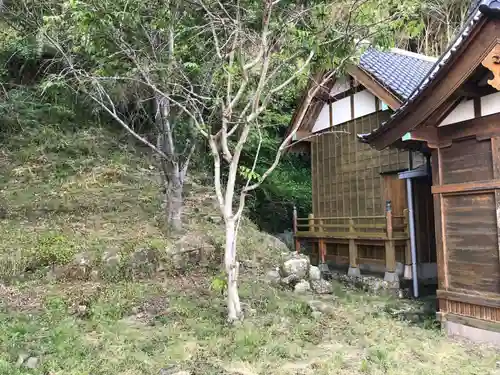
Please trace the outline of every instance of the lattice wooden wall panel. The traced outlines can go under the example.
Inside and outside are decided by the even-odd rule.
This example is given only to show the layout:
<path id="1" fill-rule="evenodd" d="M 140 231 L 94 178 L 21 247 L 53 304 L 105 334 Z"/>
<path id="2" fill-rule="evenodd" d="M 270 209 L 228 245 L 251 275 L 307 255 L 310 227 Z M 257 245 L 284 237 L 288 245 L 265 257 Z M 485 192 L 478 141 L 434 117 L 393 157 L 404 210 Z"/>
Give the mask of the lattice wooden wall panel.
<path id="1" fill-rule="evenodd" d="M 384 215 L 385 205 L 383 194 L 383 172 L 398 171 L 408 168 L 408 152 L 394 149 L 379 151 L 375 150 L 368 145 L 361 143 L 357 138 L 357 134 L 367 133 L 378 127 L 389 116 L 389 112 L 378 112 L 334 127 L 335 133 L 326 133 L 316 138 L 312 144 L 313 209 L 315 217 L 343 217 Z"/>

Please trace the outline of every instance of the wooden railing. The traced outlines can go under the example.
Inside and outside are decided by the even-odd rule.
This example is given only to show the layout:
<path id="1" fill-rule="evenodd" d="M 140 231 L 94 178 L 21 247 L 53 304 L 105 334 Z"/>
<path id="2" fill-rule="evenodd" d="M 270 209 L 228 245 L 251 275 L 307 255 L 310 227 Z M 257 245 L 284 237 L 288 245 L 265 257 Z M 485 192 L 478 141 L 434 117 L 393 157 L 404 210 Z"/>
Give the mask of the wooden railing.
<path id="1" fill-rule="evenodd" d="M 403 243 L 407 248 L 405 252 L 405 259 L 409 250 L 407 242 L 409 238 L 408 218 L 407 211 L 402 215 L 394 215 L 391 208 L 391 202 L 386 202 L 386 215 L 382 216 L 334 217 L 315 217 L 312 213 L 306 218 L 299 218 L 294 208 L 293 225 L 296 252 L 300 252 L 300 240 L 309 240 L 318 245 L 321 261 L 325 263 L 326 253 L 326 242 L 349 244 L 349 259 L 350 267 L 358 268 L 358 247 L 359 243 L 385 247 L 385 262 L 388 272 L 394 272 L 396 267 L 396 260 L 395 243 Z"/>

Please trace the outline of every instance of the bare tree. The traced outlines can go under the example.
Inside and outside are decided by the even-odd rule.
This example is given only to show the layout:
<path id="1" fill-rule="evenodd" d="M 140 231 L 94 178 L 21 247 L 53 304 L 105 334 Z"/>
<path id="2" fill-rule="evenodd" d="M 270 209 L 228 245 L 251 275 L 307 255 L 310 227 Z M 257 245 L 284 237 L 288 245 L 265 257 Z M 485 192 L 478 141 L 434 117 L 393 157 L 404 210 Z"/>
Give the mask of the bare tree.
<path id="1" fill-rule="evenodd" d="M 180 2 L 168 1 L 162 9 L 168 16 L 156 9 L 157 4 L 127 1 L 106 2 L 94 1 L 76 3 L 72 1 L 60 8 L 54 5 L 41 6 L 38 13 L 33 13 L 27 0 L 21 11 L 36 25 L 44 48 L 55 50 L 54 63 L 61 63 L 65 68 L 57 74 L 47 77 L 45 88 L 60 84 L 68 86 L 90 98 L 98 107 L 110 116 L 133 137 L 151 150 L 156 157 L 163 184 L 165 213 L 167 225 L 175 231 L 182 229 L 183 188 L 192 156 L 195 150 L 197 134 L 193 129 L 192 121 L 182 109 L 172 103 L 172 99 L 179 95 L 184 96 L 187 89 L 186 79 L 176 65 L 176 18 L 182 11 L 179 6 Z M 123 107 L 131 104 L 147 118 L 152 126 L 154 140 L 137 129 L 131 116 Z M 102 10 L 113 22 L 102 22 L 98 17 L 82 19 L 82 15 L 97 14 Z M 140 17 L 132 18 L 128 23 L 127 18 L 119 13 L 127 5 L 131 14 L 137 13 Z M 165 27 L 158 27 L 159 22 L 168 17 Z M 99 49 L 106 49 L 108 54 L 98 54 Z"/>
<path id="2" fill-rule="evenodd" d="M 272 173 L 306 113 L 308 105 L 327 82 L 338 74 L 347 62 L 353 60 L 360 53 L 357 42 L 376 37 L 399 15 L 391 14 L 390 18 L 378 19 L 373 9 L 380 6 L 378 1 L 360 0 L 289 2 L 282 0 L 192 0 L 173 6 L 173 1 L 159 0 L 150 14 L 146 13 L 133 30 L 114 15 L 121 7 L 109 16 L 113 22 L 108 22 L 97 34 L 85 37 L 83 46 L 94 38 L 102 43 L 102 34 L 107 35 L 106 42 L 112 41 L 113 49 L 120 60 L 126 57 L 127 65 L 113 75 L 104 74 L 105 67 L 91 70 L 77 60 L 73 44 L 81 40 L 81 29 L 77 31 L 70 43 L 60 39 L 77 20 L 74 8 L 68 19 L 61 23 L 61 16 L 55 18 L 59 28 L 56 33 L 49 23 L 44 30 L 45 37 L 59 52 L 67 67 L 55 80 L 71 80 L 131 134 L 154 151 L 164 162 L 164 175 L 174 186 L 184 178 L 191 151 L 189 147 L 181 163 L 172 140 L 173 129 L 172 112 L 180 113 L 188 119 L 197 133 L 207 139 L 213 160 L 215 193 L 225 225 L 225 250 L 224 263 L 228 278 L 227 287 L 228 321 L 233 322 L 242 318 L 238 287 L 237 237 L 247 195 L 258 187 Z M 261 172 L 257 171 L 262 140 L 262 116 L 270 104 L 284 89 L 318 70 L 325 71 L 309 82 L 302 113 L 298 114 L 296 124 L 280 145 L 272 163 Z M 146 140 L 122 119 L 109 90 L 116 82 L 136 84 L 150 91 L 155 100 L 160 142 L 155 145 Z M 241 157 L 251 135 L 256 135 L 260 140 L 251 165 L 241 165 Z M 130 34 L 139 33 L 147 36 L 148 48 L 131 41 Z M 83 9 L 86 18 L 84 28 L 88 30 L 89 9 Z M 128 13 L 132 12 L 131 1 L 127 1 Z M 102 28 L 101 17 L 93 22 Z M 169 11 L 159 17 L 157 9 Z M 101 2 L 93 5 L 103 12 Z M 112 5 L 106 5 L 106 11 L 114 10 Z M 120 27 L 109 27 L 115 21 Z M 246 181 L 238 186 L 238 179 Z M 89 53 L 94 53 L 95 43 Z"/>
<path id="3" fill-rule="evenodd" d="M 185 109 L 202 135 L 208 139 L 214 163 L 215 191 L 225 225 L 225 266 L 227 275 L 228 305 L 228 319 L 231 323 L 243 317 L 238 291 L 239 265 L 236 248 L 238 231 L 243 213 L 247 194 L 258 188 L 277 166 L 284 151 L 296 132 L 298 126 L 306 114 L 308 105 L 320 90 L 359 52 L 355 41 L 374 34 L 385 20 L 363 25 L 356 23 L 356 18 L 369 2 L 339 2 L 333 5 L 323 2 L 309 3 L 310 7 L 298 6 L 291 9 L 286 6 L 280 7 L 280 0 L 266 0 L 255 2 L 257 9 L 246 8 L 241 0 L 234 3 L 217 1 L 215 5 L 196 0 L 205 12 L 205 19 L 211 33 L 210 43 L 214 52 L 216 66 L 222 67 L 222 79 L 218 82 L 216 95 L 210 94 L 217 104 L 212 107 L 188 98 Z M 270 102 L 286 88 L 301 77 L 309 76 L 326 51 L 337 54 L 336 59 L 327 59 L 327 70 L 310 81 L 302 111 L 297 118 L 296 125 L 288 134 L 278 149 L 273 162 L 263 173 L 256 173 L 262 139 L 260 119 Z M 240 163 L 242 152 L 251 133 L 257 134 L 261 142 L 255 151 L 252 165 L 243 167 Z M 208 109 L 219 112 L 220 126 L 215 128 L 207 126 L 205 113 Z M 252 10 L 260 15 L 258 27 L 250 28 L 244 19 Z M 247 180 L 244 186 L 237 190 L 236 181 L 240 174 Z M 317 22 L 316 28 L 303 27 L 309 22 Z M 223 162 L 227 167 L 227 175 L 222 175 Z M 324 18 L 317 14 L 323 10 Z"/>

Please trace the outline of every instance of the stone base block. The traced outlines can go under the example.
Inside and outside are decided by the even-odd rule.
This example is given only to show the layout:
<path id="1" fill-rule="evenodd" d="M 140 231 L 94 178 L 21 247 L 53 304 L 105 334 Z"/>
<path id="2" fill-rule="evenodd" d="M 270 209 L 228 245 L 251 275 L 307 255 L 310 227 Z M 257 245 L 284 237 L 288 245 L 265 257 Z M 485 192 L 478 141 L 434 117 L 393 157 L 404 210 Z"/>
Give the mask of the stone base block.
<path id="1" fill-rule="evenodd" d="M 351 277 L 360 277 L 361 275 L 360 269 L 357 267 L 349 267 L 348 272 L 348 276 Z"/>
<path id="2" fill-rule="evenodd" d="M 399 283 L 399 277 L 397 273 L 395 272 L 385 272 L 384 278 L 384 282 L 385 281 L 389 283 Z"/>
<path id="3" fill-rule="evenodd" d="M 413 276 L 412 265 L 405 265 L 404 268 L 404 276 L 402 276 L 406 279 L 413 279 Z"/>
<path id="4" fill-rule="evenodd" d="M 456 336 L 463 337 L 472 341 L 483 343 L 491 344 L 500 347 L 500 332 L 486 330 L 465 325 L 460 323 L 449 321 L 444 321 L 442 325 L 446 333 L 450 336 Z"/>

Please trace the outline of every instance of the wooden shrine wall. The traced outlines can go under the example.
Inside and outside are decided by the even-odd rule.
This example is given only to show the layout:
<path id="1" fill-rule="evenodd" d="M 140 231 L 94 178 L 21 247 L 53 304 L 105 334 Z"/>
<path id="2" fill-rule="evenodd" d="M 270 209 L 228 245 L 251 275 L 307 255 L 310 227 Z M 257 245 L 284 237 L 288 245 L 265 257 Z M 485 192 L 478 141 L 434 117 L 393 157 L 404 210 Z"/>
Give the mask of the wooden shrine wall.
<path id="1" fill-rule="evenodd" d="M 326 133 L 315 138 L 311 146 L 313 193 L 313 212 L 316 217 L 351 217 L 384 215 L 388 189 L 403 189 L 402 193 L 393 192 L 399 196 L 404 193 L 404 181 L 395 181 L 394 186 L 384 187 L 384 176 L 380 173 L 401 171 L 408 169 L 408 152 L 394 149 L 378 151 L 365 144 L 361 143 L 357 138 L 357 134 L 368 133 L 377 127 L 390 116 L 389 112 L 378 112 L 334 127 L 335 133 Z M 391 176 L 397 180 L 397 175 Z"/>
<path id="2" fill-rule="evenodd" d="M 444 312 L 464 317 L 500 322 L 500 259 L 499 255 L 500 241 L 500 138 L 483 138 L 479 140 L 474 137 L 463 140 L 454 140 L 450 146 L 436 149 L 433 153 L 433 175 L 434 185 L 432 189 L 434 197 L 438 261 L 440 310 Z"/>

